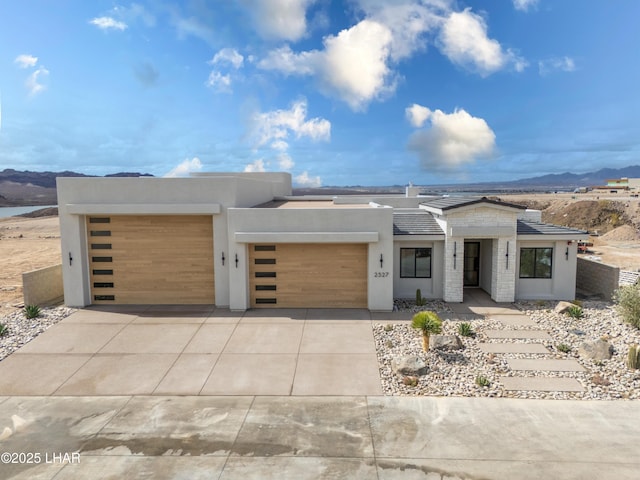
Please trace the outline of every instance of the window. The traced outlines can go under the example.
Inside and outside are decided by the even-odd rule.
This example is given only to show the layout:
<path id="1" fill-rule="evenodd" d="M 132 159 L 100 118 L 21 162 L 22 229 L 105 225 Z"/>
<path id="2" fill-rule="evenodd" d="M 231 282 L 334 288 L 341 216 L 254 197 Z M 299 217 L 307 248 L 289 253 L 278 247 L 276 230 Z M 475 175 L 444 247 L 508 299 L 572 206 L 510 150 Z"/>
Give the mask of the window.
<path id="1" fill-rule="evenodd" d="M 431 278 L 431 248 L 400 248 L 400 278 Z"/>
<path id="2" fill-rule="evenodd" d="M 520 278 L 552 278 L 552 266 L 553 248 L 521 248 L 520 253 Z"/>

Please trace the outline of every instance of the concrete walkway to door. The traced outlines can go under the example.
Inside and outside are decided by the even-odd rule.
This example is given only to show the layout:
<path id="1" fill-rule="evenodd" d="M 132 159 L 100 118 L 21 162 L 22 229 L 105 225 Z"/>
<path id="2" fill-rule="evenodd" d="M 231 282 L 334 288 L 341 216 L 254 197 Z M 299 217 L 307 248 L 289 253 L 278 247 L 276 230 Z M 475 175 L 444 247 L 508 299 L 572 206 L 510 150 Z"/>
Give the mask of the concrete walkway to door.
<path id="1" fill-rule="evenodd" d="M 238 313 L 209 306 L 121 306 L 117 307 L 93 307 L 77 311 L 33 340 L 0 363 L 0 391 L 4 395 L 249 395 L 380 395 L 382 391 L 371 325 L 372 315 L 368 310 L 298 309 L 264 309 Z M 384 320 L 385 314 L 373 314 L 378 320 Z"/>

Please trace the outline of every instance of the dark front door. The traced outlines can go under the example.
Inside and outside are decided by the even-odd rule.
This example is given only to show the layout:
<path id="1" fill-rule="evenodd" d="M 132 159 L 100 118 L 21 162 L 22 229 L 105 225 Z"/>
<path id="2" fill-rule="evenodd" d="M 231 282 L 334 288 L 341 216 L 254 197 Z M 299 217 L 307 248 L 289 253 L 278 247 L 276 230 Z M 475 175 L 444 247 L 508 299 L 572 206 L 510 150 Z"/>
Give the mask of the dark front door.
<path id="1" fill-rule="evenodd" d="M 468 287 L 475 286 L 479 286 L 479 269 L 480 247 L 480 242 L 464 242 L 464 281 L 463 285 Z"/>

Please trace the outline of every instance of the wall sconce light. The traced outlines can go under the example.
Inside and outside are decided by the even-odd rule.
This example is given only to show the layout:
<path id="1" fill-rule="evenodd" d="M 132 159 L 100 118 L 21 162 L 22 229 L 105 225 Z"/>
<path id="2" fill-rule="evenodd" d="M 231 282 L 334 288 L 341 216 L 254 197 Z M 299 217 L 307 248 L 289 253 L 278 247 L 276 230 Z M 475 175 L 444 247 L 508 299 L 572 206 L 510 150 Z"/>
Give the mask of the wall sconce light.
<path id="1" fill-rule="evenodd" d="M 507 240 L 506 249 L 506 256 L 505 254 L 506 260 L 506 270 L 510 269 L 509 268 L 509 243 Z"/>
<path id="2" fill-rule="evenodd" d="M 223 267 L 225 263 L 225 256 L 224 252 L 222 252 L 221 256 L 221 260 Z"/>
<path id="3" fill-rule="evenodd" d="M 238 267 L 238 263 L 239 261 L 237 253 L 235 255 L 235 265 L 237 269 Z"/>
<path id="4" fill-rule="evenodd" d="M 566 251 L 565 253 L 566 259 L 568 262 L 569 258 L 569 247 L 566 247 Z"/>
<path id="5" fill-rule="evenodd" d="M 383 254 L 380 254 L 380 268 L 383 268 Z"/>
<path id="6" fill-rule="evenodd" d="M 72 264 L 73 258 L 71 252 L 68 253 L 69 262 L 69 266 L 73 265 Z"/>
<path id="7" fill-rule="evenodd" d="M 455 270 L 456 268 L 456 260 L 457 242 L 454 242 L 453 262 L 453 266 Z"/>

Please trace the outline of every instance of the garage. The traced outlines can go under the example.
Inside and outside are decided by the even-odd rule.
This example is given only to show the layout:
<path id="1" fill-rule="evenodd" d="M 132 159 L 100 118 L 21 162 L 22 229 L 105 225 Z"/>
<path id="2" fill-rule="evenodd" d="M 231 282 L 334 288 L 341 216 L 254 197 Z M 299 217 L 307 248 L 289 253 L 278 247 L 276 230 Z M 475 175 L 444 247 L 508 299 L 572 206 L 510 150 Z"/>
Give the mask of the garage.
<path id="1" fill-rule="evenodd" d="M 368 244 L 294 244 L 278 243 L 276 244 L 249 244 L 250 303 L 252 308 L 276 307 L 285 308 L 367 308 L 367 270 Z"/>
<path id="2" fill-rule="evenodd" d="M 211 215 L 99 215 L 86 217 L 91 297 L 92 304 L 215 304 L 213 248 L 213 224 Z"/>

